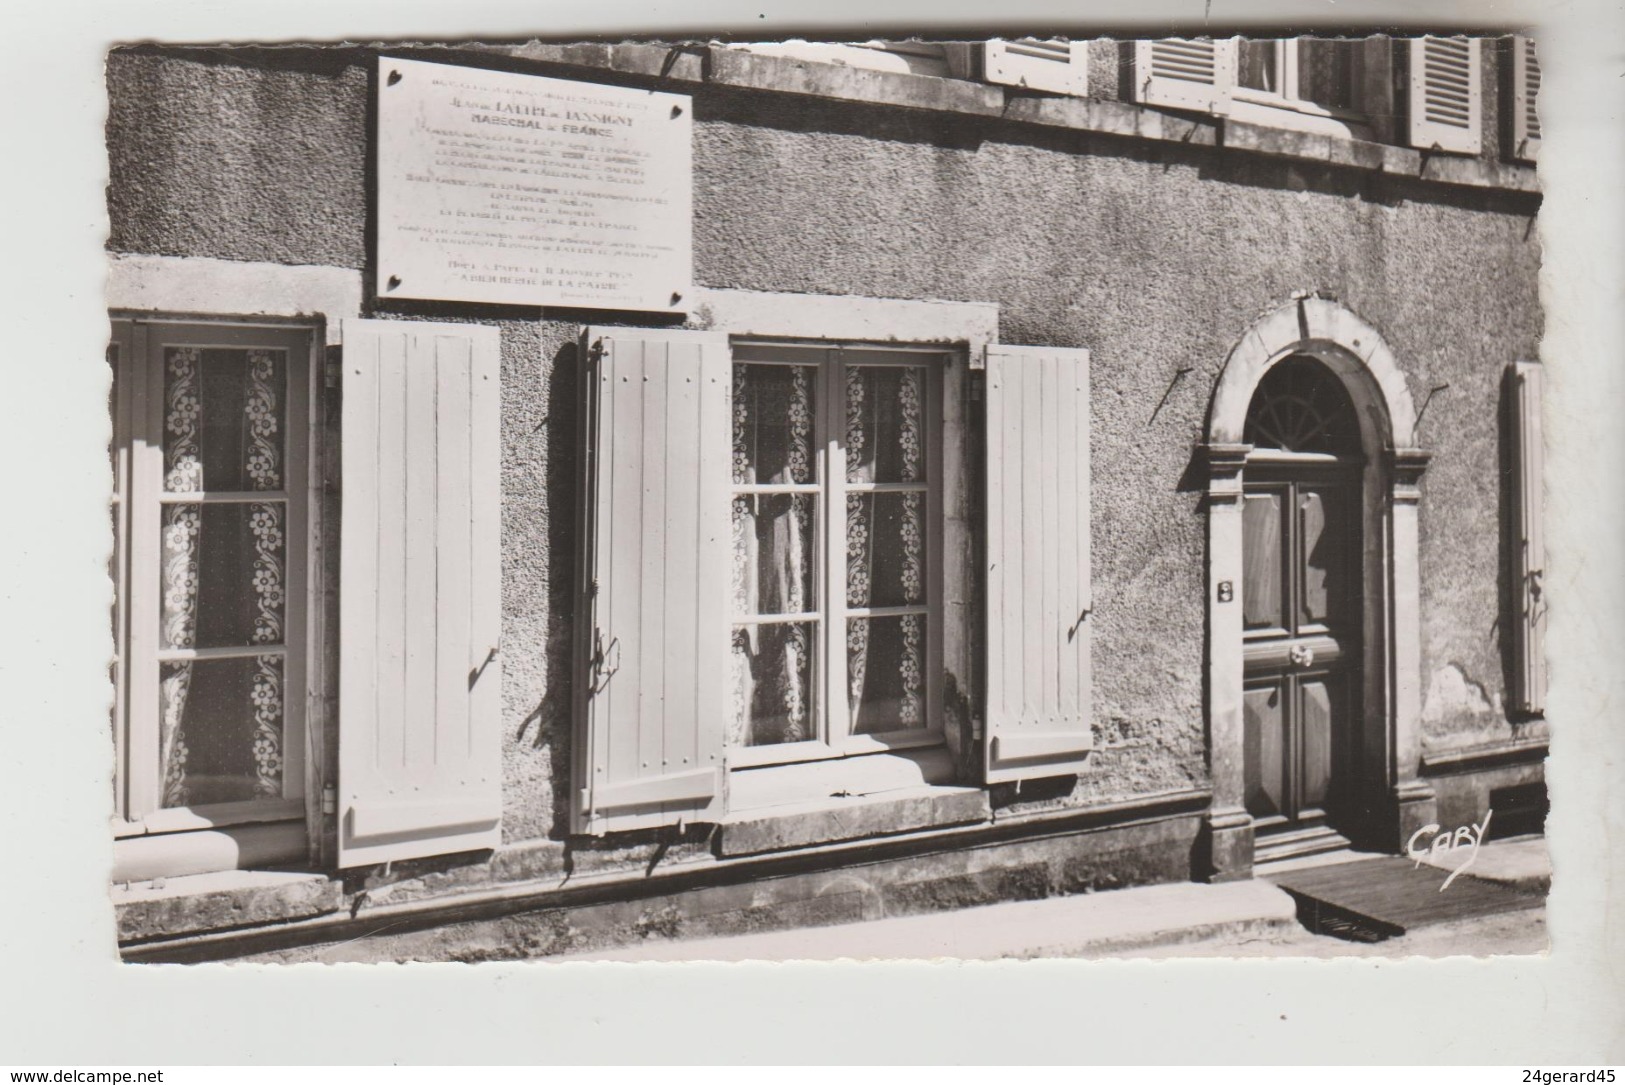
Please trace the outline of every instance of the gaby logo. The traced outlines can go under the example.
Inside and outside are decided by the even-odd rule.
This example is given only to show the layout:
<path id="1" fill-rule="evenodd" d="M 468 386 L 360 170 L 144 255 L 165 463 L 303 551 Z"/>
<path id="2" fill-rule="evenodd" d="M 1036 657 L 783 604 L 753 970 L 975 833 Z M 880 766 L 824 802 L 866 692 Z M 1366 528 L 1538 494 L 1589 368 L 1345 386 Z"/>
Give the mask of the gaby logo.
<path id="1" fill-rule="evenodd" d="M 1451 872 L 1440 887 L 1440 892 L 1447 888 L 1455 878 L 1473 865 L 1486 835 L 1493 811 L 1487 811 L 1483 823 L 1458 828 L 1452 832 L 1441 832 L 1438 824 L 1429 824 L 1417 830 L 1407 842 L 1406 855 L 1416 861 L 1414 870 L 1430 857 L 1438 858 L 1447 853 L 1466 848 L 1471 849 L 1465 861 Z M 1430 835 L 1434 836 L 1431 844 L 1424 848 L 1418 848 L 1418 841 Z"/>

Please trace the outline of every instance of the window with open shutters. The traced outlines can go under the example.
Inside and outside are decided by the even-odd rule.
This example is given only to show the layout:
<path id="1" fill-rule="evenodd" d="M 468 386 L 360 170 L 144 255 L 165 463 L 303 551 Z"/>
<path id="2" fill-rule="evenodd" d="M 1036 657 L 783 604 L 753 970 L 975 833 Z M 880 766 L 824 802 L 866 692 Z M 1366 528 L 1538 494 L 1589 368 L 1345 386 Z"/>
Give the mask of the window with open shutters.
<path id="1" fill-rule="evenodd" d="M 306 673 L 310 662 L 306 591 L 311 542 L 307 493 L 313 331 L 308 327 L 140 319 L 114 321 L 110 356 L 114 369 L 115 678 L 115 881 L 194 873 L 236 865 L 298 861 L 307 856 L 305 756 Z"/>
<path id="2" fill-rule="evenodd" d="M 943 600 L 973 597 L 966 584 L 946 582 L 948 565 L 973 574 L 944 555 L 946 489 L 944 427 L 959 416 L 948 375 L 959 353 L 942 347 L 731 341 L 721 333 L 605 328 L 584 332 L 582 397 L 585 443 L 581 478 L 575 832 L 598 833 L 726 817 L 729 771 L 933 746 L 944 742 L 943 644 L 954 620 Z M 988 651 L 987 782 L 1078 772 L 1089 748 L 1087 355 L 1079 350 L 1000 348 L 988 351 L 985 494 L 985 624 L 978 637 Z"/>
<path id="3" fill-rule="evenodd" d="M 1298 37 L 1282 39 L 1163 39 L 1135 42 L 1130 87 L 1134 99 L 1145 104 L 1217 114 L 1250 123 L 1362 139 L 1375 138 L 1388 107 L 1384 93 L 1389 71 L 1390 40 L 1383 38 L 1360 39 Z"/>

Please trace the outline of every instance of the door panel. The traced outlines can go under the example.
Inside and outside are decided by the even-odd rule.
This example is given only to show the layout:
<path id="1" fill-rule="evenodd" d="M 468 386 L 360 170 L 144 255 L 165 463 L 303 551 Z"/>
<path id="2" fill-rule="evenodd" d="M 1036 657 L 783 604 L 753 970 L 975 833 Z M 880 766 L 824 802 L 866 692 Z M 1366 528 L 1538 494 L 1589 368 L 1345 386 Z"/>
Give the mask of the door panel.
<path id="1" fill-rule="evenodd" d="M 1298 619 L 1299 624 L 1337 625 L 1347 622 L 1357 602 L 1350 590 L 1350 575 L 1358 548 L 1349 509 L 1351 494 L 1347 486 L 1301 485 L 1297 488 L 1302 581 Z"/>
<path id="2" fill-rule="evenodd" d="M 1249 631 L 1284 627 L 1282 545 L 1283 541 L 1282 492 L 1250 492 L 1245 495 L 1243 518 L 1244 540 L 1244 571 L 1242 596 L 1245 628 Z"/>
<path id="3" fill-rule="evenodd" d="M 1300 794 L 1296 797 L 1300 816 L 1310 810 L 1325 810 L 1329 807 L 1334 765 L 1334 743 L 1333 739 L 1334 703 L 1326 675 L 1298 680 L 1299 731 L 1302 753 L 1301 759 Z"/>
<path id="4" fill-rule="evenodd" d="M 1276 684 L 1244 691 L 1244 706 L 1246 744 L 1245 763 L 1245 807 L 1254 817 L 1260 819 L 1283 816 L 1287 813 L 1285 751 L 1286 747 L 1284 729 L 1287 719 L 1283 684 Z"/>

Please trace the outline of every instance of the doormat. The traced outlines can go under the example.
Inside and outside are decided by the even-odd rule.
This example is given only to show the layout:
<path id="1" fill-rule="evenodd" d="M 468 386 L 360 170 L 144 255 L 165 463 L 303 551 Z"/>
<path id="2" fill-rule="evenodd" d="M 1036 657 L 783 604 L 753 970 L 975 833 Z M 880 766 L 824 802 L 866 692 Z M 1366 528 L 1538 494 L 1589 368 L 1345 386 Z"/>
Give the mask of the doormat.
<path id="1" fill-rule="evenodd" d="M 1411 928 L 1458 920 L 1542 908 L 1545 898 L 1463 873 L 1441 891 L 1449 872 L 1401 857 L 1388 857 L 1304 869 L 1265 877 L 1295 898 L 1300 922 L 1311 931 L 1355 941 L 1374 942 L 1401 935 Z"/>

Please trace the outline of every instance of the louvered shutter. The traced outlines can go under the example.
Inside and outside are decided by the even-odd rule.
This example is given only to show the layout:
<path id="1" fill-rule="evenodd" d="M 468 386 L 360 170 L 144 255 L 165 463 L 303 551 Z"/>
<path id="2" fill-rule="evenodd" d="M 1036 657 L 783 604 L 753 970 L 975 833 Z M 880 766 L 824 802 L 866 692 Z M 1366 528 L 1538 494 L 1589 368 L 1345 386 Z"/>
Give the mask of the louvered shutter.
<path id="1" fill-rule="evenodd" d="M 1541 137 L 1541 127 L 1537 109 L 1541 78 L 1541 71 L 1533 39 L 1515 35 L 1512 40 L 1512 157 L 1531 162 L 1537 160 Z"/>
<path id="2" fill-rule="evenodd" d="M 1089 417 L 1088 352 L 1076 349 L 989 346 L 986 370 L 986 488 L 987 712 L 986 781 L 992 783 L 1080 772 L 1091 747 Z"/>
<path id="3" fill-rule="evenodd" d="M 1408 106 L 1411 145 L 1419 148 L 1478 155 L 1481 148 L 1482 106 L 1482 78 L 1478 40 L 1464 37 L 1421 37 L 1409 41 L 1410 92 Z"/>
<path id="4" fill-rule="evenodd" d="M 500 842 L 500 505 L 498 333 L 493 327 L 347 319 L 342 328 L 342 511 L 340 561 L 339 865 L 345 867 L 494 847 Z"/>
<path id="5" fill-rule="evenodd" d="M 1026 38 L 1013 41 L 993 40 L 983 46 L 984 78 L 989 83 L 1081 96 L 1088 94 L 1087 43 Z"/>
<path id="6" fill-rule="evenodd" d="M 1228 114 L 1236 73 L 1236 39 L 1158 39 L 1134 42 L 1133 99 L 1142 104 L 1218 114 Z"/>
<path id="7" fill-rule="evenodd" d="M 578 729 L 574 831 L 594 834 L 714 818 L 722 812 L 731 550 L 728 487 L 731 447 L 729 346 L 723 334 L 590 327 L 583 336 L 583 462 L 576 693 Z"/>
<path id="8" fill-rule="evenodd" d="M 1515 362 L 1508 368 L 1515 462 L 1513 477 L 1513 545 L 1516 571 L 1514 696 L 1517 709 L 1526 714 L 1541 714 L 1544 710 L 1546 683 L 1544 645 L 1547 605 L 1544 588 L 1542 396 L 1543 372 L 1539 362 Z"/>

